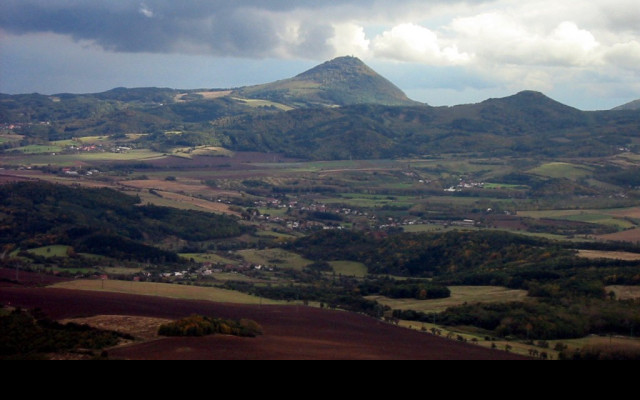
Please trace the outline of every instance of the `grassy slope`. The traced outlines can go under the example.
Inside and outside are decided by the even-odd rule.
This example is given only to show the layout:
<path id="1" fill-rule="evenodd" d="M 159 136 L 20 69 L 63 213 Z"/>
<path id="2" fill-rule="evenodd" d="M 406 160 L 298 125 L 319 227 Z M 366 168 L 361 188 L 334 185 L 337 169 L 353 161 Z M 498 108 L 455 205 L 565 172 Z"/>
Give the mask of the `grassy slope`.
<path id="1" fill-rule="evenodd" d="M 245 304 L 254 305 L 258 304 L 273 305 L 283 303 L 244 294 L 238 292 L 215 288 L 179 285 L 139 282 L 109 281 L 104 281 L 104 288 L 102 287 L 103 281 L 93 280 L 80 280 L 53 285 L 52 288 L 76 290 L 112 292 L 117 293 L 164 297 L 177 299 L 198 300 L 202 300 L 223 303 Z"/>
<path id="2" fill-rule="evenodd" d="M 428 313 L 440 313 L 451 307 L 463 305 L 465 303 L 494 303 L 518 301 L 523 301 L 527 300 L 527 291 L 521 290 L 513 290 L 501 287 L 477 287 L 459 286 L 450 288 L 452 293 L 450 298 L 444 299 L 422 301 L 413 299 L 392 299 L 380 296 L 371 296 L 370 299 L 375 300 L 396 310 L 413 310 Z"/>

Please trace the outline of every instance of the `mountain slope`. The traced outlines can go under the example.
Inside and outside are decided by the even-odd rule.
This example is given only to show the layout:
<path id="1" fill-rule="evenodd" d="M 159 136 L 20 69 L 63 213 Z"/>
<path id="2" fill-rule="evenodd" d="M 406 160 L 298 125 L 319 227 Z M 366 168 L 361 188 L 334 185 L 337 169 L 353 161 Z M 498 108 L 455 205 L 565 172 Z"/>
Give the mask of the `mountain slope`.
<path id="1" fill-rule="evenodd" d="M 415 157 L 437 154 L 476 154 L 486 156 L 532 156 L 565 157 L 602 156 L 616 154 L 621 146 L 627 147 L 636 139 L 640 116 L 607 112 L 583 112 L 564 105 L 535 92 L 524 92 L 517 95 L 502 99 L 492 99 L 479 104 L 436 108 L 427 106 L 393 107 L 374 105 L 345 106 L 340 108 L 302 109 L 259 117 L 243 116 L 221 124 L 214 123 L 215 132 L 225 137 L 233 150 L 278 152 L 295 157 L 320 160 L 357 158 L 368 159 Z"/>
<path id="2" fill-rule="evenodd" d="M 636 100 L 621 106 L 614 108 L 613 111 L 635 111 L 640 110 L 640 100 Z"/>
<path id="3" fill-rule="evenodd" d="M 419 104 L 412 101 L 396 86 L 378 74 L 357 58 L 351 57 L 341 57 L 325 63 L 299 75 L 293 78 L 268 84 L 244 88 L 240 89 L 236 94 L 249 98 L 267 100 L 296 107 L 323 106 L 342 106 L 358 104 L 375 104 L 392 106 L 411 105 Z"/>

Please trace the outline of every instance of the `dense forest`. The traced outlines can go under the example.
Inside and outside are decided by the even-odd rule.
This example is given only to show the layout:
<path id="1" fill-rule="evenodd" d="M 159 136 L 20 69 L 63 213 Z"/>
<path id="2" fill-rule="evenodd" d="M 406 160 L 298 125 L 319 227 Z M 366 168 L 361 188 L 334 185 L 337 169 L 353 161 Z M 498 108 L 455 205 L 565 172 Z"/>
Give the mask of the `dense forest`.
<path id="1" fill-rule="evenodd" d="M 52 245 L 72 245 L 76 251 L 113 257 L 119 259 L 179 261 L 176 254 L 153 247 L 165 238 L 174 237 L 187 241 L 197 242 L 235 237 L 247 232 L 249 228 L 240 225 L 237 220 L 231 217 L 202 212 L 179 210 L 148 205 L 140 206 L 140 199 L 109 189 L 94 189 L 72 188 L 54 184 L 29 182 L 0 186 L 0 245 L 26 249 Z"/>
<path id="2" fill-rule="evenodd" d="M 326 231 L 298 240 L 291 248 L 310 259 L 327 261 L 346 260 L 362 262 L 368 267 L 370 273 L 420 277 L 431 277 L 470 271 L 503 269 L 513 267 L 520 267 L 561 257 L 571 257 L 571 253 L 548 242 L 541 241 L 537 239 L 500 232 L 451 232 L 443 234 L 410 234 L 392 235 L 383 239 L 377 239 L 367 233 L 336 231 Z M 332 251 L 326 252 L 329 247 Z"/>

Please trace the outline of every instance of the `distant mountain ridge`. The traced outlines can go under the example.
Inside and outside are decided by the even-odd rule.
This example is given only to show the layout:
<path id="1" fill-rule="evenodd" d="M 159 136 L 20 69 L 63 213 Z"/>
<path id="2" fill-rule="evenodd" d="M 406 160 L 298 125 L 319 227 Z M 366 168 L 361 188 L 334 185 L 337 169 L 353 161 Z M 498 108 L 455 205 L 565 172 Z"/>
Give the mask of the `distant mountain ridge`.
<path id="1" fill-rule="evenodd" d="M 613 111 L 635 111 L 640 110 L 640 100 L 636 100 L 618 107 L 614 108 Z"/>
<path id="2" fill-rule="evenodd" d="M 584 112 L 557 102 L 538 92 L 527 91 L 505 98 L 488 100 L 482 103 L 452 107 L 431 107 L 427 106 L 393 107 L 374 105 L 360 105 L 319 109 L 302 109 L 256 118 L 241 115 L 228 124 L 214 124 L 215 131 L 230 139 L 230 149 L 242 151 L 256 150 L 283 153 L 293 157 L 321 160 L 356 159 L 379 159 L 405 157 L 422 157 L 441 154 L 473 154 L 498 157 L 507 156 L 579 157 L 604 156 L 620 153 L 620 148 L 628 147 L 635 139 L 640 121 L 640 116 L 607 112 Z"/>
<path id="3" fill-rule="evenodd" d="M 274 152 L 298 158 L 321 160 L 420 157 L 442 154 L 475 154 L 485 156 L 593 157 L 640 151 L 636 136 L 640 125 L 640 113 L 629 111 L 585 112 L 560 103 L 538 92 L 525 91 L 509 97 L 453 107 L 433 107 L 410 100 L 401 90 L 354 57 L 341 57 L 318 66 L 292 78 L 268 84 L 234 89 L 211 89 L 181 90 L 157 88 L 115 89 L 103 93 L 82 95 L 0 95 L 0 130 L 24 135 L 26 143 L 38 143 L 90 136 L 123 135 L 127 133 L 141 133 L 140 146 L 170 153 L 177 147 L 209 146 L 224 147 L 234 151 Z M 0 147 L 10 151 L 18 142 L 0 143 Z M 18 123 L 17 130 L 9 127 Z"/>
<path id="4" fill-rule="evenodd" d="M 236 93 L 247 98 L 267 100 L 296 107 L 331 106 L 343 106 L 359 104 L 374 104 L 390 106 L 405 106 L 421 104 L 408 98 L 406 94 L 396 86 L 369 67 L 359 59 L 354 57 L 340 57 L 320 65 L 293 78 L 272 83 L 239 89 Z"/>

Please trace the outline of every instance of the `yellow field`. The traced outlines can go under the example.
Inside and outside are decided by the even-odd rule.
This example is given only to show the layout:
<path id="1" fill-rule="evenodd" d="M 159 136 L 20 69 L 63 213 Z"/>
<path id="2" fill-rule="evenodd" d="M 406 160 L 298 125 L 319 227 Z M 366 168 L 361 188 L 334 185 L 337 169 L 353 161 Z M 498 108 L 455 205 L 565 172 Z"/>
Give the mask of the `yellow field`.
<path id="1" fill-rule="evenodd" d="M 76 290 L 120 293 L 126 294 L 152 296 L 186 300 L 201 300 L 222 303 L 242 304 L 255 305 L 260 304 L 269 305 L 286 304 L 283 302 L 279 302 L 248 295 L 238 292 L 215 288 L 191 286 L 167 284 L 138 282 L 87 280 L 76 280 L 78 281 L 65 282 L 51 286 L 52 288 Z"/>
<path id="2" fill-rule="evenodd" d="M 530 298 L 527 297 L 528 292 L 523 290 L 513 290 L 501 287 L 494 287 L 490 286 L 478 287 L 459 286 L 457 287 L 450 287 L 451 293 L 451 297 L 446 299 L 428 300 L 423 301 L 412 299 L 392 299 L 381 296 L 369 296 L 368 299 L 377 301 L 384 305 L 388 306 L 395 310 L 413 310 L 426 313 L 440 313 L 445 311 L 449 308 L 462 305 L 466 303 L 494 303 L 507 302 L 526 301 Z"/>
<path id="3" fill-rule="evenodd" d="M 256 108 L 263 107 L 275 107 L 283 111 L 289 111 L 294 110 L 294 108 L 283 104 L 278 103 L 265 100 L 251 99 L 232 98 L 235 100 L 240 101 L 246 104 L 250 107 Z"/>

